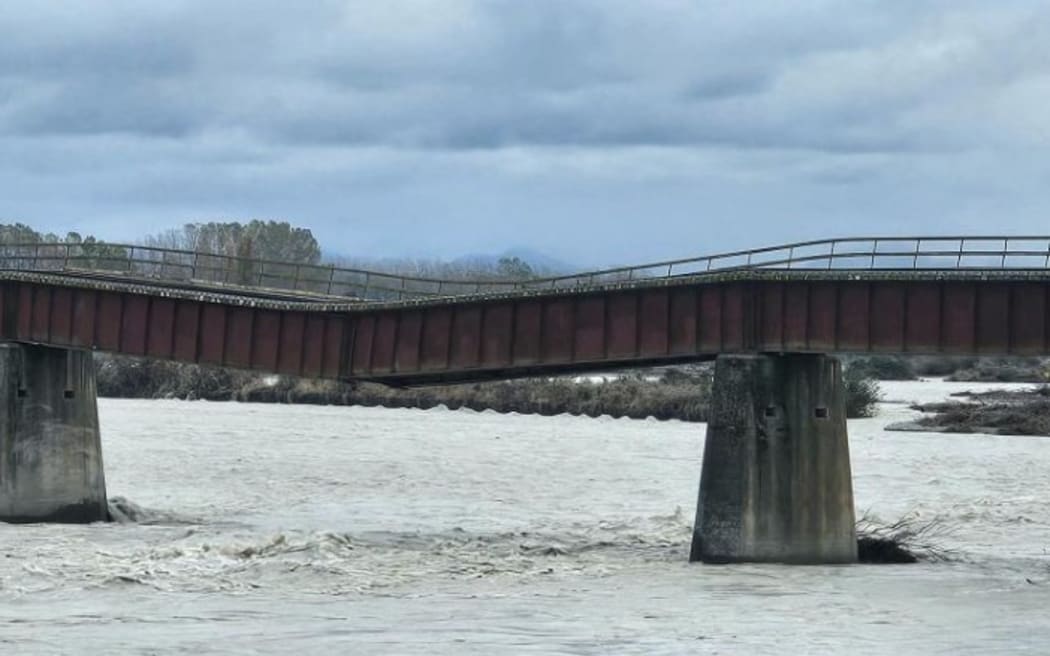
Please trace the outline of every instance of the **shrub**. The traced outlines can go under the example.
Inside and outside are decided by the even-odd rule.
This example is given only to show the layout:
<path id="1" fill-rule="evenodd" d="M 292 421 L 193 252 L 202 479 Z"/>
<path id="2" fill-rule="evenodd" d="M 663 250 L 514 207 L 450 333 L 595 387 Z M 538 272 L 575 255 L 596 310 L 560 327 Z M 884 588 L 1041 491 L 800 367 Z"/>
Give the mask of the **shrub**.
<path id="1" fill-rule="evenodd" d="M 917 376 L 911 362 L 907 359 L 897 356 L 874 356 L 855 360 L 849 364 L 849 368 L 862 377 L 880 380 L 916 380 Z"/>
<path id="2" fill-rule="evenodd" d="M 844 382 L 846 399 L 846 418 L 865 418 L 874 416 L 877 411 L 877 404 L 882 398 L 881 389 L 877 381 L 864 375 L 864 370 L 857 371 L 848 367 L 843 378 Z"/>
<path id="3" fill-rule="evenodd" d="M 181 398 L 215 400 L 232 400 L 240 388 L 248 384 L 254 378 L 252 374 L 226 369 L 122 356 L 95 354 L 97 391 L 101 397 L 134 398 Z"/>
<path id="4" fill-rule="evenodd" d="M 919 376 L 944 377 L 953 374 L 957 371 L 973 367 L 978 359 L 971 356 L 956 356 L 939 355 L 935 356 L 916 356 L 911 359 L 913 368 Z"/>
<path id="5" fill-rule="evenodd" d="M 982 358 L 976 361 L 971 367 L 953 372 L 947 379 L 951 381 L 972 382 L 1031 382 L 1038 383 L 1047 381 L 1049 370 L 1045 362 L 1037 358 L 1026 358 L 1008 357 L 1006 358 Z"/>

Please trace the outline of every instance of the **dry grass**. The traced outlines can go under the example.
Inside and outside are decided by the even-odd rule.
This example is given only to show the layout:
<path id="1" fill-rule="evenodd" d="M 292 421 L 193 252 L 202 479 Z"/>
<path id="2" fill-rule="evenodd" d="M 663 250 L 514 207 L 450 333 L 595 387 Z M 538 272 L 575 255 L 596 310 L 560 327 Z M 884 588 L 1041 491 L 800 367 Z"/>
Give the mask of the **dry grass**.
<path id="1" fill-rule="evenodd" d="M 545 415 L 571 414 L 595 417 L 606 415 L 613 417 L 671 419 L 694 422 L 708 420 L 712 381 L 710 367 L 685 367 L 636 372 L 611 378 L 604 382 L 577 381 L 571 378 L 544 378 L 400 389 L 369 383 L 356 384 L 285 377 L 276 377 L 216 368 L 118 356 L 101 355 L 96 358 L 99 396 L 122 398 L 169 398 L 328 405 L 352 405 L 426 409 L 442 405 L 452 409 L 464 408 Z M 870 416 L 880 395 L 877 383 L 869 379 L 847 376 L 847 417 Z"/>
<path id="2" fill-rule="evenodd" d="M 933 415 L 921 417 L 916 424 L 950 433 L 981 433 L 1011 435 L 1050 436 L 1050 393 L 1045 386 L 1034 391 L 1024 392 L 998 392 L 993 398 L 998 400 L 991 402 L 945 402 L 916 405 L 911 407 Z"/>
<path id="3" fill-rule="evenodd" d="M 706 421 L 708 413 L 709 384 L 701 378 L 687 377 L 669 381 L 648 381 L 636 375 L 603 382 L 576 382 L 570 379 L 529 379 L 513 381 L 398 389 L 372 384 L 351 385 L 290 379 L 271 386 L 257 384 L 245 387 L 236 396 L 237 400 L 393 407 L 430 408 L 443 405 L 451 409 L 465 408 L 546 415 L 570 414 L 594 417 L 608 415 L 615 417 L 673 419 L 688 421 Z"/>

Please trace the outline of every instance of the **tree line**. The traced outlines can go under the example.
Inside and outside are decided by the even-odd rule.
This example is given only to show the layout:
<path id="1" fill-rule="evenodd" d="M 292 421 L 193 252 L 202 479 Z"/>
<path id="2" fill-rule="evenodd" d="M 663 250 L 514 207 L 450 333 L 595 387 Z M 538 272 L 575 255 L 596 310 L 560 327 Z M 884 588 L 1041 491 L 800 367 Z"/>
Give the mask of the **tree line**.
<path id="1" fill-rule="evenodd" d="M 263 283 L 282 277 L 291 277 L 296 268 L 316 269 L 330 267 L 370 270 L 391 275 L 452 280 L 526 280 L 550 273 L 514 256 L 505 256 L 497 259 L 467 258 L 452 261 L 406 258 L 372 258 L 326 255 L 310 229 L 296 226 L 286 221 L 253 220 L 246 222 L 195 222 L 146 236 L 131 245 L 147 247 L 133 253 L 131 249 L 72 231 L 63 236 L 48 232 L 40 232 L 23 223 L 0 224 L 0 252 L 11 269 L 44 264 L 46 268 L 73 268 L 104 269 L 176 276 L 192 274 L 202 279 L 246 284 Z M 148 248 L 184 251 L 211 257 L 188 256 L 181 258 Z M 259 266 L 259 260 L 288 265 Z M 313 278 L 326 279 L 323 275 L 315 274 Z M 302 275 L 305 282 L 311 279 L 309 275 Z"/>

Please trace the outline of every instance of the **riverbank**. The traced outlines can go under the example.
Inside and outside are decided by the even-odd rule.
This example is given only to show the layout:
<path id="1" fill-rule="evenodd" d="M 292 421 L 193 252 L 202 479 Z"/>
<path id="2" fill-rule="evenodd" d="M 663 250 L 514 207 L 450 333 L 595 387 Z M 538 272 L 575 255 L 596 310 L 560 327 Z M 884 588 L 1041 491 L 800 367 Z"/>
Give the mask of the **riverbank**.
<path id="1" fill-rule="evenodd" d="M 966 401 L 944 401 L 912 404 L 911 408 L 926 414 L 912 421 L 895 423 L 887 426 L 888 431 L 917 431 L 947 433 L 979 433 L 997 435 L 1050 436 L 1050 386 L 1044 385 L 1036 388 L 1020 389 L 999 389 L 980 392 L 966 391 L 957 393 L 952 396 Z"/>
<path id="2" fill-rule="evenodd" d="M 98 395 L 110 398 L 197 400 L 428 409 L 440 406 L 547 416 L 565 414 L 594 417 L 675 419 L 690 422 L 706 422 L 709 414 L 713 368 L 710 364 L 636 370 L 599 376 L 539 378 L 411 388 L 394 388 L 372 383 L 348 383 L 259 374 L 185 364 L 101 355 L 97 359 Z M 873 416 L 881 393 L 876 381 L 846 375 L 847 418 Z"/>
<path id="3" fill-rule="evenodd" d="M 356 384 L 281 376 L 266 376 L 243 372 L 166 362 L 102 356 L 98 359 L 97 374 L 99 396 L 111 398 L 203 400 L 267 403 L 428 409 L 443 406 L 453 410 L 463 408 L 548 416 L 567 414 L 595 417 L 676 419 L 691 422 L 704 422 L 708 416 L 712 370 L 707 366 L 681 367 L 638 371 L 601 377 L 543 378 L 410 388 L 395 388 L 369 383 Z"/>

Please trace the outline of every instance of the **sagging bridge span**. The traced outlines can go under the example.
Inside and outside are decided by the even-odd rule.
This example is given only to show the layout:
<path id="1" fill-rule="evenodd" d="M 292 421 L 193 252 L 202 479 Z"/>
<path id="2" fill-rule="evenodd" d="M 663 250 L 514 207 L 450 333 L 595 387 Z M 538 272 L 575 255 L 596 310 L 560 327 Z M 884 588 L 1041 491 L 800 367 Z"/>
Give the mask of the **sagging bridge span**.
<path id="1" fill-rule="evenodd" d="M 826 240 L 531 280 L 440 280 L 328 266 L 304 265 L 131 245 L 32 244 L 0 246 L 0 339 L 8 344 L 0 354 L 0 396 L 11 399 L 0 419 L 0 519 L 99 519 L 105 505 L 90 350 L 307 377 L 376 381 L 396 385 L 485 380 L 719 359 L 701 486 L 693 559 L 839 562 L 855 559 L 852 494 L 838 364 L 828 353 L 1050 355 L 1050 237 L 935 237 Z"/>

